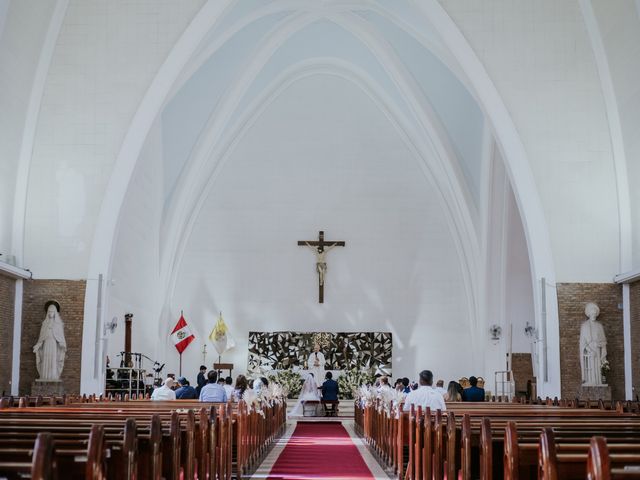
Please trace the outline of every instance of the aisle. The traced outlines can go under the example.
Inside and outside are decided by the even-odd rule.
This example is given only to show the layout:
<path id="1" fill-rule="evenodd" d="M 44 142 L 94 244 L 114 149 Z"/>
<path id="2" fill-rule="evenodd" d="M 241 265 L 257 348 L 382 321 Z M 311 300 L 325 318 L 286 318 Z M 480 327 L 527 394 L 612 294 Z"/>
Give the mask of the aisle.
<path id="1" fill-rule="evenodd" d="M 283 439 L 287 443 L 274 454 L 278 457 L 267 463 L 272 466 L 269 470 L 259 469 L 263 472 L 256 472 L 255 478 L 267 478 L 275 480 L 320 479 L 357 479 L 366 480 L 378 478 L 388 478 L 369 454 L 358 438 L 354 439 L 340 422 L 299 422 L 288 439 Z M 363 454 L 368 457 L 366 463 Z M 372 470 L 376 473 L 374 477 Z"/>

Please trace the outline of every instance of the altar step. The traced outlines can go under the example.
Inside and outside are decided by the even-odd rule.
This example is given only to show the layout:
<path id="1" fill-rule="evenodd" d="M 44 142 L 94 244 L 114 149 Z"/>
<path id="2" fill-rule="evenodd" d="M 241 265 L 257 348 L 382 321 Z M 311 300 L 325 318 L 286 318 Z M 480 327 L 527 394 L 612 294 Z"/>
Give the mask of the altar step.
<path id="1" fill-rule="evenodd" d="M 338 418 L 353 418 L 355 409 L 354 400 L 340 400 L 338 412 Z M 287 399 L 287 412 L 291 411 L 297 403 L 297 399 Z M 321 419 L 332 418 L 330 417 L 314 417 Z M 305 421 L 308 418 L 315 418 L 313 417 L 305 417 Z"/>

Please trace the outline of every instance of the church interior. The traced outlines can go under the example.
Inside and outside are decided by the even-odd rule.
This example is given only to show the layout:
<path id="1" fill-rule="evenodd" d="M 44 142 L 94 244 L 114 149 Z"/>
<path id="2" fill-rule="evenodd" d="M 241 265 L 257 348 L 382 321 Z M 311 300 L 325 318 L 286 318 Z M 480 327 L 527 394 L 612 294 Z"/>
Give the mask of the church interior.
<path id="1" fill-rule="evenodd" d="M 52 478 L 66 470 L 70 478 L 519 478 L 553 478 L 556 470 L 568 478 L 613 478 L 623 470 L 640 471 L 640 130 L 640 0 L 117 0 L 0 0 L 0 478 Z M 205 400 L 202 391 L 229 376 L 224 400 Z M 197 387 L 197 396 L 176 399 L 172 384 Z M 562 442 L 575 444 L 575 458 L 562 457 Z M 587 434 L 575 425 L 586 421 L 595 426 Z M 341 393 L 332 399 L 325 376 Z M 326 455 L 340 457 L 335 465 L 322 464 Z M 467 401 L 478 387 L 483 401 Z"/>

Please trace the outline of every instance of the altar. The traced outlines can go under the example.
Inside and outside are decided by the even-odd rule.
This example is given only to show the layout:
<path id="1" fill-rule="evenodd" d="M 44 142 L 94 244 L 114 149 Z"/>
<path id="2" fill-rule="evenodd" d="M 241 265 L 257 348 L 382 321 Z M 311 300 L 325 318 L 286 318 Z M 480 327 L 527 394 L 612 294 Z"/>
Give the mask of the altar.
<path id="1" fill-rule="evenodd" d="M 292 370 L 302 376 L 309 371 L 308 359 L 316 344 L 320 346 L 320 350 L 324 356 L 326 371 L 331 371 L 336 381 L 344 372 L 365 371 L 372 375 L 376 374 L 391 375 L 392 369 L 392 334 L 388 332 L 296 332 L 292 331 L 270 332 L 255 332 L 249 332 L 249 344 L 248 375 L 253 376 L 268 376 L 284 370 Z"/>
<path id="2" fill-rule="evenodd" d="M 327 369 L 324 374 L 325 376 L 327 372 L 332 372 L 332 379 L 337 381 L 340 376 L 344 375 L 345 371 L 343 370 L 331 370 Z M 309 370 L 305 369 L 291 369 L 292 372 L 297 372 L 303 379 L 307 373 L 314 373 Z M 267 373 L 266 371 L 267 375 L 277 374 L 285 370 L 273 370 Z M 320 379 L 316 379 L 317 382 L 321 384 L 325 380 L 324 376 Z"/>

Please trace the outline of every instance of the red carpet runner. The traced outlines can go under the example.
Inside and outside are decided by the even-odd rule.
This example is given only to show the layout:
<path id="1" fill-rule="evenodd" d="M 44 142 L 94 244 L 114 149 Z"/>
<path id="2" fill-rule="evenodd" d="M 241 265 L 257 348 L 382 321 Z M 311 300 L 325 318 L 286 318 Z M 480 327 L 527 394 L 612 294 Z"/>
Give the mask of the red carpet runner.
<path id="1" fill-rule="evenodd" d="M 318 479 L 374 479 L 364 460 L 345 429 L 340 423 L 305 423 L 299 422 L 292 436 L 275 463 L 268 478 L 273 480 Z"/>

